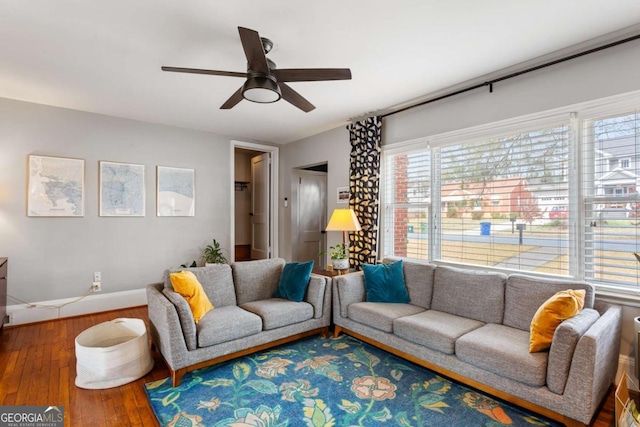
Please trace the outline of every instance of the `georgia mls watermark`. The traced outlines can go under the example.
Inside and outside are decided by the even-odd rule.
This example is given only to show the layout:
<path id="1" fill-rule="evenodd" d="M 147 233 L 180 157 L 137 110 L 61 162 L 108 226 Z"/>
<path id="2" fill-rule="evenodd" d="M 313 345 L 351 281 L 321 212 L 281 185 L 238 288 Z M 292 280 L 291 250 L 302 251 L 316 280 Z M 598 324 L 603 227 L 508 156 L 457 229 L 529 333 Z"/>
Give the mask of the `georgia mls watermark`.
<path id="1" fill-rule="evenodd" d="M 0 406 L 0 427 L 64 427 L 64 407 L 60 406 Z"/>

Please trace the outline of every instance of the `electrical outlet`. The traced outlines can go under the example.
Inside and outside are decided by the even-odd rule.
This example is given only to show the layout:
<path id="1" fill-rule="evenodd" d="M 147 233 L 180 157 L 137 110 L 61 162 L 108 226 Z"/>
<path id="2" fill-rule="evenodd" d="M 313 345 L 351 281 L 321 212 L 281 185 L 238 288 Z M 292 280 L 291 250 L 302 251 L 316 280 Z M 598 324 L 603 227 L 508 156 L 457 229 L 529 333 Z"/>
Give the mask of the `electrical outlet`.
<path id="1" fill-rule="evenodd" d="M 101 290 L 101 283 L 99 282 L 93 282 L 92 287 L 92 292 L 100 292 Z"/>
<path id="2" fill-rule="evenodd" d="M 101 272 L 94 272 L 93 275 L 93 281 L 96 282 L 101 282 Z"/>

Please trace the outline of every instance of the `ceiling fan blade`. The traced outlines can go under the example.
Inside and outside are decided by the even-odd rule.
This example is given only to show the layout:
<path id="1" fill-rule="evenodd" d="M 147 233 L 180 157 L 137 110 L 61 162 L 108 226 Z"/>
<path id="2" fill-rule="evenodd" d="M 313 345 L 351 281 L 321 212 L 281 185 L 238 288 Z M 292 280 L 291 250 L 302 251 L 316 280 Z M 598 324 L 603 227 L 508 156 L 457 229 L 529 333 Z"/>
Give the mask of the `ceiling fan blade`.
<path id="1" fill-rule="evenodd" d="M 160 68 L 164 71 L 185 73 L 202 74 L 223 76 L 240 77 L 246 78 L 248 73 L 235 72 L 221 71 L 215 70 L 197 69 L 189 68 L 171 67 L 163 66 Z"/>
<path id="2" fill-rule="evenodd" d="M 240 37 L 248 64 L 248 68 L 253 71 L 266 74 L 269 73 L 269 68 L 260 36 L 256 31 L 242 27 L 238 27 Z"/>
<path id="3" fill-rule="evenodd" d="M 282 94 L 282 98 L 298 108 L 305 112 L 309 112 L 315 109 L 316 107 L 289 86 L 284 83 L 279 82 L 278 84 L 280 88 Z"/>
<path id="4" fill-rule="evenodd" d="M 278 81 L 283 82 L 312 81 L 339 80 L 351 80 L 351 71 L 347 68 L 319 68 L 317 69 L 276 69 L 272 70 L 272 74 L 276 77 Z"/>
<path id="5" fill-rule="evenodd" d="M 222 109 L 230 109 L 240 102 L 243 98 L 242 93 L 242 87 L 241 87 L 219 108 Z"/>

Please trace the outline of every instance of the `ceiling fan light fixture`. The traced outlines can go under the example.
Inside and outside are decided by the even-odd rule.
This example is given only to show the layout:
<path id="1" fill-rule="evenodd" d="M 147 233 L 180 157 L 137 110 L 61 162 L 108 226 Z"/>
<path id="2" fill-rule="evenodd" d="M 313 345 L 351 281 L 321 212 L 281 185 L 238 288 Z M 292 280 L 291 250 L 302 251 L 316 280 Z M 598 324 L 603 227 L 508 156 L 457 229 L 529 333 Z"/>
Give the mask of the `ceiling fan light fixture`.
<path id="1" fill-rule="evenodd" d="M 264 76 L 252 76 L 247 79 L 242 88 L 242 94 L 243 98 L 249 101 L 259 103 L 272 103 L 281 99 L 282 95 L 279 87 L 276 81 L 272 78 Z"/>

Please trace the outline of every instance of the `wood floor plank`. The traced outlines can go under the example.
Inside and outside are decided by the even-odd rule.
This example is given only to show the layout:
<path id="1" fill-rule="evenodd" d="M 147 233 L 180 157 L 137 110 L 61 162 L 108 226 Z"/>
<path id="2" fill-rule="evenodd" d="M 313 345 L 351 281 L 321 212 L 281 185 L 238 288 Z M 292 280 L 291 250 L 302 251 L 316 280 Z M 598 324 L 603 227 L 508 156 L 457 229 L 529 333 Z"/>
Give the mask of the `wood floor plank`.
<path id="1" fill-rule="evenodd" d="M 75 348 L 75 337 L 91 326 L 120 317 L 131 318 L 140 318 L 148 322 L 146 306 L 127 309 L 13 327 L 6 327 L 0 336 L 0 405 L 59 405 L 65 408 L 65 425 L 74 426 L 158 426 L 157 422 L 143 388 L 144 383 L 168 377 L 169 373 L 160 355 L 152 350 L 155 366 L 146 376 L 129 384 L 104 390 L 85 390 L 75 386 L 76 369 Z M 614 427 L 614 391 L 612 387 L 606 400 L 591 427 Z"/>

